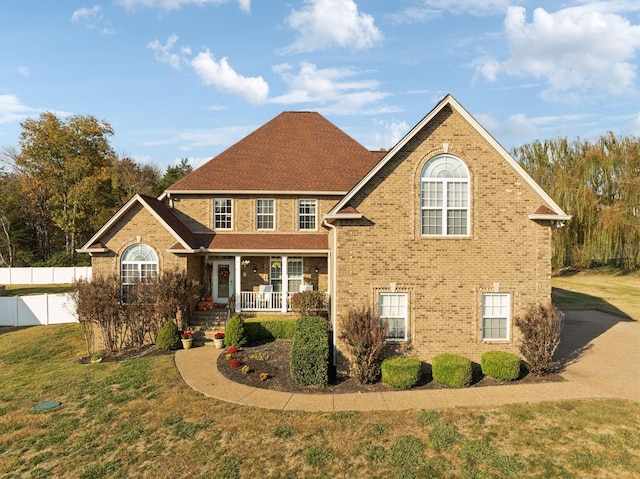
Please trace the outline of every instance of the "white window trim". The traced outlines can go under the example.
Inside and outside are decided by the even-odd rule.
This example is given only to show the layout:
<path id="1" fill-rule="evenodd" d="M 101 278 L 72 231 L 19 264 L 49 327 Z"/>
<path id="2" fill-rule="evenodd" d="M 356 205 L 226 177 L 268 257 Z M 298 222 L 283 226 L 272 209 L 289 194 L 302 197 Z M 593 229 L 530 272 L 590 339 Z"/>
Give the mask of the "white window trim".
<path id="1" fill-rule="evenodd" d="M 276 200 L 272 198 L 256 198 L 256 206 L 255 210 L 256 218 L 256 230 L 265 231 L 272 231 L 276 230 Z M 258 209 L 258 205 L 260 201 L 271 201 L 273 204 L 273 213 L 266 214 L 264 213 L 259 213 Z M 258 226 L 260 217 L 266 217 L 271 215 L 273 218 L 273 228 L 263 228 Z"/>
<path id="2" fill-rule="evenodd" d="M 213 222 L 214 230 L 219 231 L 229 231 L 233 230 L 234 218 L 234 203 L 232 198 L 214 198 L 214 215 Z M 216 201 L 229 201 L 231 210 L 230 211 L 230 222 L 231 226 L 228 228 L 220 228 L 216 227 Z"/>
<path id="3" fill-rule="evenodd" d="M 470 174 L 467 166 L 461 159 L 453 155 L 447 154 L 435 156 L 427 161 L 421 170 L 420 187 L 420 237 L 452 237 L 465 238 L 470 236 L 471 232 L 471 189 Z M 450 157 L 461 163 L 465 170 L 466 177 L 456 178 L 436 178 L 423 176 L 428 164 L 433 161 L 444 156 Z M 467 208 L 453 207 L 448 206 L 448 183 L 467 183 L 466 200 Z M 423 206 L 423 183 L 442 184 L 442 207 L 429 207 Z M 466 210 L 466 234 L 448 234 L 448 214 L 449 210 Z M 438 234 L 423 233 L 424 227 L 423 211 L 441 211 L 442 215 L 441 225 L 442 231 Z"/>
<path id="4" fill-rule="evenodd" d="M 392 317 L 390 316 L 382 316 L 382 296 L 393 296 L 404 297 L 404 303 L 403 307 L 404 311 L 404 316 L 394 316 L 391 318 L 400 318 L 404 319 L 404 336 L 401 338 L 385 338 L 385 342 L 400 342 L 408 340 L 409 316 L 409 294 L 406 292 L 402 292 L 380 291 L 378 294 L 378 315 L 380 319 Z"/>
<path id="5" fill-rule="evenodd" d="M 298 201 L 298 229 L 301 231 L 317 231 L 318 227 L 318 203 L 317 199 L 307 198 L 300 198 Z M 314 228 L 302 228 L 302 218 L 310 217 L 313 215 L 305 214 L 304 215 L 300 212 L 301 208 L 302 202 L 312 202 L 314 206 L 314 212 L 313 216 Z"/>
<path id="6" fill-rule="evenodd" d="M 148 281 L 149 277 L 142 278 L 142 265 L 151 265 L 155 266 L 155 270 L 152 273 L 152 279 L 156 279 L 159 274 L 159 265 L 158 256 L 155 250 L 151 246 L 141 243 L 137 243 L 126 248 L 124 252 L 122 253 L 120 261 L 120 281 L 121 299 L 125 300 L 125 290 L 127 286 L 133 286 L 138 282 L 143 283 Z M 145 255 L 149 256 L 152 259 L 144 260 L 125 260 L 126 254 L 135 248 L 142 248 L 146 249 Z M 124 265 L 131 265 L 135 266 L 137 280 L 133 282 L 124 282 Z"/>
<path id="7" fill-rule="evenodd" d="M 481 313 L 481 337 L 483 342 L 509 342 L 511 339 L 512 307 L 512 294 L 507 292 L 486 292 L 482 294 Z M 507 298 L 507 302 L 506 309 L 507 307 L 506 326 L 506 338 L 485 338 L 485 319 L 500 319 L 504 316 L 485 316 L 485 298 L 488 296 L 498 296 Z"/>

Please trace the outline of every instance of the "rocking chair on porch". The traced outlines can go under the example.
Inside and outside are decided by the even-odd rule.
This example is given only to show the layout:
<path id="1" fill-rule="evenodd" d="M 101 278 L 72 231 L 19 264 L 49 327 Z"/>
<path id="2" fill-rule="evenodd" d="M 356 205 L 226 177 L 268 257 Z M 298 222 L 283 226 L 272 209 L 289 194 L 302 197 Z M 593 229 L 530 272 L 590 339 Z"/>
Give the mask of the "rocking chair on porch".
<path id="1" fill-rule="evenodd" d="M 272 300 L 273 286 L 271 285 L 259 285 L 258 298 L 257 296 L 258 307 L 266 309 L 271 308 L 272 304 Z"/>

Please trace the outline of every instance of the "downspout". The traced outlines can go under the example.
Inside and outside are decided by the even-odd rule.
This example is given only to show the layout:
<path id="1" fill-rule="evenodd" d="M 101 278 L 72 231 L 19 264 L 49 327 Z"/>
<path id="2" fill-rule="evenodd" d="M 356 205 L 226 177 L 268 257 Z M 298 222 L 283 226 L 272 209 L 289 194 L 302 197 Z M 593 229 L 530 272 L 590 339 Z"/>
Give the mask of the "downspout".
<path id="1" fill-rule="evenodd" d="M 337 230 L 335 226 L 327 222 L 326 218 L 323 218 L 323 225 L 329 228 L 333 232 L 332 239 L 332 246 L 330 249 L 330 256 L 328 266 L 328 272 L 330 285 L 329 289 L 330 299 L 330 314 L 332 323 L 333 337 L 333 349 L 332 353 L 334 366 L 337 366 L 337 306 L 336 295 L 337 289 L 336 285 L 337 281 Z"/>

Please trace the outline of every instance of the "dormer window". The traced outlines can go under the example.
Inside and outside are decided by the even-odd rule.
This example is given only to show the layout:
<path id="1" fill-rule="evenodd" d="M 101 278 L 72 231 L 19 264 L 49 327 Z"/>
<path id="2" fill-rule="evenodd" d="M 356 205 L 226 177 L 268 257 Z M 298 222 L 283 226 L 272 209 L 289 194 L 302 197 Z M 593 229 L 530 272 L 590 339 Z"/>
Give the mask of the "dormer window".
<path id="1" fill-rule="evenodd" d="M 422 169 L 421 178 L 421 236 L 468 236 L 470 227 L 469 171 L 465 165 L 459 158 L 446 154 L 437 156 L 428 161 Z"/>

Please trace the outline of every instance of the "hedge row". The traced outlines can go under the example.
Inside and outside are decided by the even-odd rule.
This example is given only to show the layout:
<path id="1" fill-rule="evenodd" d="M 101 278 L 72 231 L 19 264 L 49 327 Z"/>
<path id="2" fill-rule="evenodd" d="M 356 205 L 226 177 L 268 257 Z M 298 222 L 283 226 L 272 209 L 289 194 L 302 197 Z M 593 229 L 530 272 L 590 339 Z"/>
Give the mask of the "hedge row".
<path id="1" fill-rule="evenodd" d="M 290 356 L 290 373 L 293 380 L 298 384 L 304 386 L 328 386 L 328 378 L 329 339 L 326 319 L 319 317 L 303 317 L 298 319 L 295 333 L 291 347 Z"/>
<path id="2" fill-rule="evenodd" d="M 262 340 L 285 339 L 293 340 L 296 328 L 296 321 L 289 319 L 267 319 L 261 320 L 258 318 L 254 318 L 245 321 L 245 329 L 250 343 Z"/>

